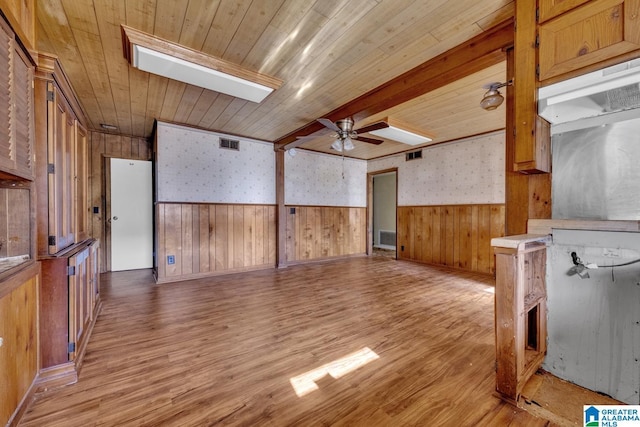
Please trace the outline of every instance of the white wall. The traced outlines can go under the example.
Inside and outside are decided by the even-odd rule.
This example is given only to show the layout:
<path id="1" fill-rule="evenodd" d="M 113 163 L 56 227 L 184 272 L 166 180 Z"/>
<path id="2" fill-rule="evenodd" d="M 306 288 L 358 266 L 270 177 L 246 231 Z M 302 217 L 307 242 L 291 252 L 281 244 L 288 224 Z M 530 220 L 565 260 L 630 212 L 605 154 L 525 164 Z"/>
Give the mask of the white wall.
<path id="1" fill-rule="evenodd" d="M 505 145 L 504 130 L 486 135 L 433 146 L 421 149 L 423 158 L 407 161 L 404 154 L 387 157 L 369 162 L 367 171 L 371 172 L 398 167 L 398 206 L 422 205 L 483 204 L 504 203 L 505 177 Z"/>
<path id="2" fill-rule="evenodd" d="M 363 160 L 353 159 L 302 150 L 297 150 L 295 158 L 285 154 L 285 205 L 292 205 L 362 207 L 366 207 L 366 192 L 367 162 Z"/>
<path id="3" fill-rule="evenodd" d="M 640 404 L 640 320 L 640 263 L 614 269 L 604 268 L 589 271 L 590 278 L 583 279 L 576 275 L 567 275 L 573 265 L 570 253 L 575 251 L 583 262 L 604 265 L 617 264 L 640 258 L 640 233 L 569 230 L 557 230 L 553 231 L 553 243 L 549 249 L 547 267 L 548 317 L 548 350 L 542 367 L 555 375 L 592 390 L 604 393 L 629 404 Z"/>
<path id="4" fill-rule="evenodd" d="M 157 201 L 164 202 L 242 203 L 247 204 L 275 204 L 275 154 L 272 143 L 259 141 L 158 122 L 157 127 L 157 161 L 156 165 Z M 220 136 L 240 140 L 240 151 L 219 148 L 219 140 Z"/>

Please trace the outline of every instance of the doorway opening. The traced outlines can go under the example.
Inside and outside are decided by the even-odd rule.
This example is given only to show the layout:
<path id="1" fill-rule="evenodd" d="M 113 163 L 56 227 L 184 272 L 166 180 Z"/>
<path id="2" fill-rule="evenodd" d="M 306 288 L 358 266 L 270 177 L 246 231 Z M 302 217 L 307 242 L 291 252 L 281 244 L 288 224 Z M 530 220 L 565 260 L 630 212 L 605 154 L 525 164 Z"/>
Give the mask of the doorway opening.
<path id="1" fill-rule="evenodd" d="M 369 213 L 369 232 L 368 253 L 372 255 L 390 257 L 396 259 L 397 227 L 397 169 L 393 169 L 369 174 L 369 195 L 368 199 Z"/>

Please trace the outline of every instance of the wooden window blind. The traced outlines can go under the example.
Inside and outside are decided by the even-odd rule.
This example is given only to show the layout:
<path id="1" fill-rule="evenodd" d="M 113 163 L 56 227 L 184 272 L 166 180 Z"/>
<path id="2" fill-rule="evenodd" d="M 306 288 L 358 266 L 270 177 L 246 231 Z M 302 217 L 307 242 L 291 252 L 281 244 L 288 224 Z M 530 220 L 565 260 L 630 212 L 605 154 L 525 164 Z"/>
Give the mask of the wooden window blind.
<path id="1" fill-rule="evenodd" d="M 26 59 L 17 50 L 14 51 L 13 66 L 13 74 L 15 81 L 13 87 L 13 114 L 12 121 L 14 125 L 15 132 L 13 136 L 15 141 L 17 166 L 24 172 L 30 176 L 33 172 L 33 166 L 32 162 L 33 150 L 33 110 L 32 106 L 33 100 L 32 76 L 33 70 L 29 65 Z"/>
<path id="2" fill-rule="evenodd" d="M 14 141 L 11 137 L 11 77 L 12 37 L 4 25 L 0 25 L 0 167 L 11 170 L 15 169 L 15 149 Z"/>

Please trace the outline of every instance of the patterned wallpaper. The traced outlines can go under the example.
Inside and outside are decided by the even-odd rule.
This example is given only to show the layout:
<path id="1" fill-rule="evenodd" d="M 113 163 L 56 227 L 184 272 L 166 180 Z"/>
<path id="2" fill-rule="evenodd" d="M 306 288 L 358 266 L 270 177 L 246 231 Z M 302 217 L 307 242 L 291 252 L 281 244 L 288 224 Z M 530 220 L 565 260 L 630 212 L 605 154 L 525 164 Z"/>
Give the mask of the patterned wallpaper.
<path id="1" fill-rule="evenodd" d="M 302 150 L 298 150 L 295 158 L 285 154 L 285 205 L 302 205 L 360 207 L 366 207 L 366 187 L 367 161 L 341 157 Z"/>
<path id="2" fill-rule="evenodd" d="M 235 137 L 166 123 L 158 122 L 157 131 L 157 197 L 159 202 L 197 202 L 263 204 L 275 204 L 275 155 L 272 144 L 264 142 Z M 219 136 L 240 140 L 240 151 L 219 148 Z"/>
<path id="3" fill-rule="evenodd" d="M 403 154 L 376 160 L 366 161 L 298 150 L 295 158 L 285 154 L 285 205 L 341 206 L 366 207 L 366 177 L 368 172 L 398 167 L 398 202 L 399 206 L 504 203 L 504 153 L 505 149 L 504 132 L 500 131 L 487 135 L 462 140 L 423 149 L 423 158 L 406 162 Z M 158 122 L 157 184 L 158 202 L 198 202 L 223 203 L 275 204 L 275 154 L 270 143 L 242 138 L 232 137 L 240 140 L 240 152 L 219 148 L 218 138 L 225 135 L 166 123 Z"/>
<path id="4" fill-rule="evenodd" d="M 422 158 L 406 162 L 404 154 L 369 161 L 368 172 L 398 167 L 398 202 L 399 206 L 504 203 L 505 174 L 505 143 L 504 132 L 500 131 L 486 135 L 465 139 L 428 148 L 423 148 Z"/>

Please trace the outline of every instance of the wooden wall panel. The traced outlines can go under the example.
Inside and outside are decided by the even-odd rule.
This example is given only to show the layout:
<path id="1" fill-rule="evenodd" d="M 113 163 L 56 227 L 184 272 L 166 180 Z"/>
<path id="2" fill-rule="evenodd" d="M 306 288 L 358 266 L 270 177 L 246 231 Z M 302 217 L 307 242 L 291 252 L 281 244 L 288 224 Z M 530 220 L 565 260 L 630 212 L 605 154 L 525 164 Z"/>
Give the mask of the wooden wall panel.
<path id="1" fill-rule="evenodd" d="M 442 265 L 458 269 L 487 273 L 493 273 L 495 269 L 493 253 L 490 242 L 493 237 L 504 236 L 505 210 L 504 205 L 487 204 L 484 205 L 409 206 L 398 207 L 397 215 L 398 221 L 398 259 L 404 259 L 431 264 Z"/>
<path id="2" fill-rule="evenodd" d="M 99 207 L 99 212 L 90 214 L 90 222 L 89 231 L 92 237 L 101 241 L 104 249 L 100 251 L 101 255 L 101 272 L 108 271 L 110 267 L 110 240 L 106 226 L 107 198 L 106 191 L 106 185 L 105 157 L 111 157 L 138 160 L 151 160 L 152 146 L 150 141 L 144 138 L 132 137 L 95 132 L 91 132 L 89 136 L 90 141 L 89 148 L 90 163 L 89 176 L 89 193 L 90 207 Z"/>
<path id="3" fill-rule="evenodd" d="M 276 234 L 275 219 L 275 205 L 184 204 L 180 203 L 157 203 L 156 208 L 157 244 L 156 251 L 157 255 L 156 266 L 158 282 L 167 282 L 227 273 L 275 267 L 275 244 Z M 167 258 L 171 254 L 176 262 L 170 265 Z"/>
<path id="4" fill-rule="evenodd" d="M 3 339 L 3 344 L 0 348 L 0 409 L 0 425 L 7 425 L 11 417 L 25 410 L 34 381 L 38 372 L 38 286 L 40 266 L 37 262 L 21 271 L 7 280 L 2 282 L 0 288 L 0 335 Z"/>
<path id="5" fill-rule="evenodd" d="M 298 262 L 361 254 L 366 254 L 366 208 L 358 207 L 297 206 L 287 206 L 286 240 L 287 262 Z M 291 213 L 294 208 L 296 213 Z"/>

